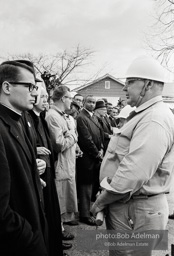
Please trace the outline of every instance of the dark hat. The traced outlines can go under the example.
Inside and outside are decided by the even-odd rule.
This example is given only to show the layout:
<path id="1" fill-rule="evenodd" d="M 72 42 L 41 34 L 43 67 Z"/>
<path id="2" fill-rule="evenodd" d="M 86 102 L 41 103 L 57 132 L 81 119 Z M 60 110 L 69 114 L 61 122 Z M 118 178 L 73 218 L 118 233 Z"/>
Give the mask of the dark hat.
<path id="1" fill-rule="evenodd" d="M 96 103 L 95 109 L 104 108 L 106 108 L 105 102 L 102 100 L 98 100 Z"/>
<path id="2" fill-rule="evenodd" d="M 31 62 L 27 60 L 14 60 L 12 61 L 6 61 L 0 64 L 3 65 L 7 64 L 12 65 L 17 67 L 21 67 L 24 68 L 28 70 L 34 75 L 35 81 L 36 82 L 41 82 L 43 81 L 37 78 L 36 77 L 34 66 L 35 65 Z"/>
<path id="3" fill-rule="evenodd" d="M 79 111 L 80 109 L 80 105 L 77 103 L 79 102 L 73 101 L 72 100 L 71 105 L 74 105 Z"/>

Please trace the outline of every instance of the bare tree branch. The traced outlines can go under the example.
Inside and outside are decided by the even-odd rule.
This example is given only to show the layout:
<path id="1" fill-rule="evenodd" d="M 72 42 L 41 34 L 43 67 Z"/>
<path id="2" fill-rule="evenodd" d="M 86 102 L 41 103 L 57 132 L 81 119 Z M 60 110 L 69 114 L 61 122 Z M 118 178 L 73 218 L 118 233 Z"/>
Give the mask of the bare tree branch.
<path id="1" fill-rule="evenodd" d="M 78 45 L 74 50 L 70 52 L 66 50 L 57 53 L 53 55 L 39 54 L 41 55 L 34 55 L 30 53 L 17 55 L 10 55 L 8 59 L 10 60 L 19 59 L 24 59 L 32 61 L 34 64 L 36 69 L 36 73 L 40 73 L 42 78 L 44 79 L 48 91 L 53 89 L 57 86 L 61 84 L 68 84 L 76 81 L 78 84 L 80 80 L 78 77 L 78 75 L 85 65 L 87 65 L 91 62 L 89 62 L 90 57 L 92 57 L 93 53 L 94 52 L 89 49 L 85 48 L 82 48 Z"/>
<path id="2" fill-rule="evenodd" d="M 160 59 L 161 63 L 165 65 L 168 69 L 169 70 L 173 69 L 174 65 L 174 12 L 174 0 L 154 0 L 156 7 L 154 8 L 156 11 L 155 18 L 156 20 L 153 25 L 149 33 L 149 35 L 147 35 L 146 45 L 151 49 L 154 55 L 159 59 Z"/>

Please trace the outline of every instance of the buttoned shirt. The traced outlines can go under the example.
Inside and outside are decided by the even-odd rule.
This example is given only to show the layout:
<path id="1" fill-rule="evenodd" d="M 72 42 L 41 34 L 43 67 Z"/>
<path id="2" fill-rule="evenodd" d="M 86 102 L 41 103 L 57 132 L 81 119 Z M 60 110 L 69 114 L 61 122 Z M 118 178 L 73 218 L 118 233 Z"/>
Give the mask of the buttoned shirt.
<path id="1" fill-rule="evenodd" d="M 174 172 L 174 115 L 165 103 L 163 103 L 161 96 L 157 96 L 139 106 L 136 110 L 136 115 L 129 121 L 112 137 L 108 147 L 108 149 L 102 163 L 100 173 L 100 181 L 105 177 L 109 177 L 111 180 L 110 186 L 116 193 L 123 194 L 129 192 L 131 197 L 132 194 L 143 194 L 147 195 L 164 193 L 169 191 L 173 180 Z"/>

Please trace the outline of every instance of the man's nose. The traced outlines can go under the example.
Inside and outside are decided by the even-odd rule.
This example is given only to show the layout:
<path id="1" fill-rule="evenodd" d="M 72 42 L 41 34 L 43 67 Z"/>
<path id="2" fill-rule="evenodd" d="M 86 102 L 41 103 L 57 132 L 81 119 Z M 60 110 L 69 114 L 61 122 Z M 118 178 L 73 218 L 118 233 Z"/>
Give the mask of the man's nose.
<path id="1" fill-rule="evenodd" d="M 127 91 L 127 86 L 125 85 L 124 84 L 123 91 Z"/>
<path id="2" fill-rule="evenodd" d="M 35 87 L 31 93 L 31 95 L 36 97 L 37 96 L 40 94 L 38 92 Z"/>

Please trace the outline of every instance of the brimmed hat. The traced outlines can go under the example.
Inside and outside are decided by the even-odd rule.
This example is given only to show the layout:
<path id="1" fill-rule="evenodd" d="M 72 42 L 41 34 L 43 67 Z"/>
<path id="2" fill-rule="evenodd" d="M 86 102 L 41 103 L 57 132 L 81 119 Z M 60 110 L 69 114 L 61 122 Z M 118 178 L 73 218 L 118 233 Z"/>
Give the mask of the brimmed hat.
<path id="1" fill-rule="evenodd" d="M 36 77 L 34 66 L 34 65 L 31 61 L 25 60 L 15 60 L 11 61 L 6 61 L 0 64 L 3 65 L 7 65 L 5 64 L 12 65 L 17 67 L 21 67 L 24 68 L 28 70 L 34 75 L 35 81 L 36 82 L 41 82 L 43 81 L 37 78 Z"/>
<path id="2" fill-rule="evenodd" d="M 98 100 L 96 103 L 95 110 L 101 108 L 106 108 L 105 102 L 102 100 Z"/>

